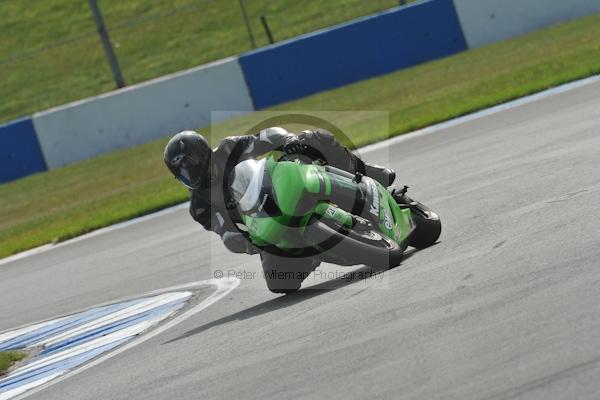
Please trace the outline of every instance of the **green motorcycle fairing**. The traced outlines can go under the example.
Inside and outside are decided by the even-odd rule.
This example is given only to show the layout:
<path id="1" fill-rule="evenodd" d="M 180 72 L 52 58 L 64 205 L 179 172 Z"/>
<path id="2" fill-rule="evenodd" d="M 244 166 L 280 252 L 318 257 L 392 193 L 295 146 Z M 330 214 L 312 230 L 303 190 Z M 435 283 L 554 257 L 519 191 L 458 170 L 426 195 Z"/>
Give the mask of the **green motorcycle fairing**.
<path id="1" fill-rule="evenodd" d="M 338 207 L 331 197 L 332 187 L 355 188 L 358 184 L 349 178 L 328 172 L 324 166 L 313 164 L 304 164 L 297 161 L 278 161 L 271 156 L 260 160 L 246 160 L 235 167 L 232 181 L 230 186 L 234 198 L 238 203 L 238 208 L 244 224 L 253 243 L 258 246 L 274 245 L 284 250 L 291 251 L 311 245 L 310 238 L 304 238 L 304 229 L 314 214 L 330 219 L 349 228 L 353 226 L 353 217 L 351 213 Z M 367 193 L 367 200 L 364 212 L 371 215 L 360 215 L 377 224 L 377 230 L 401 245 L 405 244 L 408 236 L 414 228 L 410 209 L 400 209 L 391 195 L 383 186 L 371 178 L 363 177 L 360 184 Z"/>

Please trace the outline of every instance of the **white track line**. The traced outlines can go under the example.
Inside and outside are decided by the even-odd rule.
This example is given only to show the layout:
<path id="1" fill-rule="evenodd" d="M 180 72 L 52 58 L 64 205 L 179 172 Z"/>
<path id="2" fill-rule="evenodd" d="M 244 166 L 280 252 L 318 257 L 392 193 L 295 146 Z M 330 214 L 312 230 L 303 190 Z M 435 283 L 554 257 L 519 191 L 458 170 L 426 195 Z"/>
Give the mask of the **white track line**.
<path id="1" fill-rule="evenodd" d="M 559 94 L 585 86 L 600 82 L 600 75 L 595 75 L 587 78 L 571 82 L 502 104 L 437 124 L 415 131 L 362 147 L 356 150 L 359 154 L 364 154 L 386 148 L 392 145 L 430 134 L 452 127 L 514 108 L 529 104 Z M 189 201 L 157 212 L 109 226 L 57 244 L 48 244 L 7 257 L 0 260 L 0 266 L 30 256 L 93 237 L 102 234 L 110 232 L 180 210 L 188 207 Z"/>
<path id="2" fill-rule="evenodd" d="M 54 336 L 50 339 L 46 338 L 40 340 L 36 345 L 43 344 L 48 347 L 67 339 L 78 336 L 83 333 L 91 331 L 95 329 L 147 311 L 153 310 L 161 306 L 174 301 L 188 299 L 192 296 L 192 292 L 177 292 L 158 296 L 149 299 L 141 303 L 129 307 L 114 313 L 109 314 L 103 317 L 95 319 L 87 323 L 75 327 L 69 330 Z"/>
<path id="3" fill-rule="evenodd" d="M 92 340 L 52 355 L 47 357 L 44 357 L 32 363 L 26 365 L 11 372 L 6 378 L 13 378 L 20 374 L 49 365 L 58 361 L 65 360 L 112 343 L 140 334 L 167 317 L 167 312 L 158 316 L 138 323 L 129 327 Z"/>
<path id="4" fill-rule="evenodd" d="M 154 337 L 179 324 L 185 320 L 198 313 L 225 297 L 239 285 L 241 281 L 236 278 L 222 278 L 194 282 L 182 285 L 179 285 L 143 294 L 137 297 L 143 297 L 158 293 L 174 291 L 201 286 L 210 285 L 216 286 L 216 291 L 198 304 L 145 334 L 128 342 L 122 346 L 106 354 L 87 363 L 81 367 L 67 373 L 55 379 L 34 388 L 14 398 L 14 400 L 20 400 L 47 388 L 55 384 L 80 373 L 124 352 Z"/>
<path id="5" fill-rule="evenodd" d="M 6 392 L 2 393 L 0 396 L 0 400 L 13 399 L 20 394 L 25 393 L 32 388 L 39 387 L 45 383 L 43 382 L 47 382 L 51 381 L 60 375 L 59 373 L 47 376 L 36 381 L 31 382 L 26 385 L 21 386 Z"/>
<path id="6" fill-rule="evenodd" d="M 69 317 L 67 316 L 55 319 L 39 323 L 33 325 L 29 325 L 22 328 L 18 328 L 14 330 L 4 332 L 4 333 L 0 334 L 0 343 L 8 341 L 25 334 L 55 323 L 57 323 Z"/>

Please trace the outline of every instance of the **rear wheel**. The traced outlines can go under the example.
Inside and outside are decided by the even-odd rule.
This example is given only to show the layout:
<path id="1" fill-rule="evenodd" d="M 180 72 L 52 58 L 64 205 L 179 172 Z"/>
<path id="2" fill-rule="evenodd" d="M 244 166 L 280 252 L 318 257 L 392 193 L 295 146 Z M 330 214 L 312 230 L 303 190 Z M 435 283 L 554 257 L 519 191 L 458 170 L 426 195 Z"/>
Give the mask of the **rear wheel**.
<path id="1" fill-rule="evenodd" d="M 403 247 L 394 241 L 374 230 L 368 225 L 351 229 L 340 224 L 333 220 L 313 217 L 305 231 L 306 238 L 314 243 L 316 247 L 327 254 L 327 258 L 332 256 L 340 260 L 340 264 L 351 265 L 362 264 L 378 268 L 392 268 L 400 264 L 403 258 Z"/>

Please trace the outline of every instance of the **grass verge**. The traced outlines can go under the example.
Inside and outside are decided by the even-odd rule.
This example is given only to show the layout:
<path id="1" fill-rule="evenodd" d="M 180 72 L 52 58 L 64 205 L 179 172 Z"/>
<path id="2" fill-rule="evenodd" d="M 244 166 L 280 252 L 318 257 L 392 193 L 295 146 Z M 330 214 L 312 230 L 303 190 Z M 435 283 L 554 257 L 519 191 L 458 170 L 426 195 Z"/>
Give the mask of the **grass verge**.
<path id="1" fill-rule="evenodd" d="M 15 363 L 21 360 L 26 356 L 24 353 L 11 351 L 12 352 L 0 352 L 0 376 L 7 372 L 10 367 Z"/>
<path id="2" fill-rule="evenodd" d="M 390 112 L 390 131 L 359 118 L 349 119 L 345 125 L 351 133 L 350 139 L 355 146 L 360 146 L 497 104 L 573 80 L 600 73 L 600 14 L 545 29 L 517 38 L 457 55 L 308 97 L 272 108 L 278 110 L 381 110 Z M 47 242 L 63 240 L 98 228 L 175 204 L 188 198 L 186 191 L 169 176 L 162 163 L 162 151 L 168 137 L 134 148 L 98 157 L 70 166 L 33 176 L 0 186 L 0 258 Z M 251 116 L 222 124 L 217 131 L 232 133 L 252 119 Z M 211 140 L 216 144 L 222 135 L 212 135 Z"/>
<path id="3" fill-rule="evenodd" d="M 59 0 L 38 1 L 0 1 L 0 74 L 2 81 L 0 88 L 0 122 L 37 111 L 111 90 L 115 87 L 87 1 Z M 246 51 L 251 47 L 238 0 L 144 0 L 110 1 L 100 0 L 99 4 L 125 80 L 129 85 Z M 269 44 L 259 16 L 265 14 L 275 39 L 279 41 L 398 5 L 397 0 L 301 0 L 252 0 L 244 2 L 257 47 Z"/>

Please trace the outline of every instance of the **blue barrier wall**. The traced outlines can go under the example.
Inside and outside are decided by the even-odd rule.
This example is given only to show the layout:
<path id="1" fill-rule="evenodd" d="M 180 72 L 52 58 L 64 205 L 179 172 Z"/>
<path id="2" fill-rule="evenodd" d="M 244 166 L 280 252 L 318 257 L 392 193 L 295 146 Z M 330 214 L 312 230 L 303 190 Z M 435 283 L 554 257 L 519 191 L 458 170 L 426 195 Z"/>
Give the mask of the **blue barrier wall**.
<path id="1" fill-rule="evenodd" d="M 432 0 L 394 9 L 264 48 L 240 56 L 240 61 L 255 107 L 262 108 L 305 96 L 317 92 L 333 88 L 462 51 L 467 47 L 452 0 Z"/>
<path id="2" fill-rule="evenodd" d="M 53 169 L 101 154 L 138 145 L 186 129 L 206 127 L 222 118 L 237 116 L 242 112 L 253 112 L 253 106 L 241 68 L 236 58 L 228 58 L 107 93 L 34 114 L 32 120 L 48 168 Z M 212 111 L 224 111 L 216 115 Z"/>
<path id="3" fill-rule="evenodd" d="M 16 120 L 0 126 L 0 182 L 5 182 L 38 172 L 47 170 L 46 166 L 34 128 L 31 117 L 24 119 Z"/>

